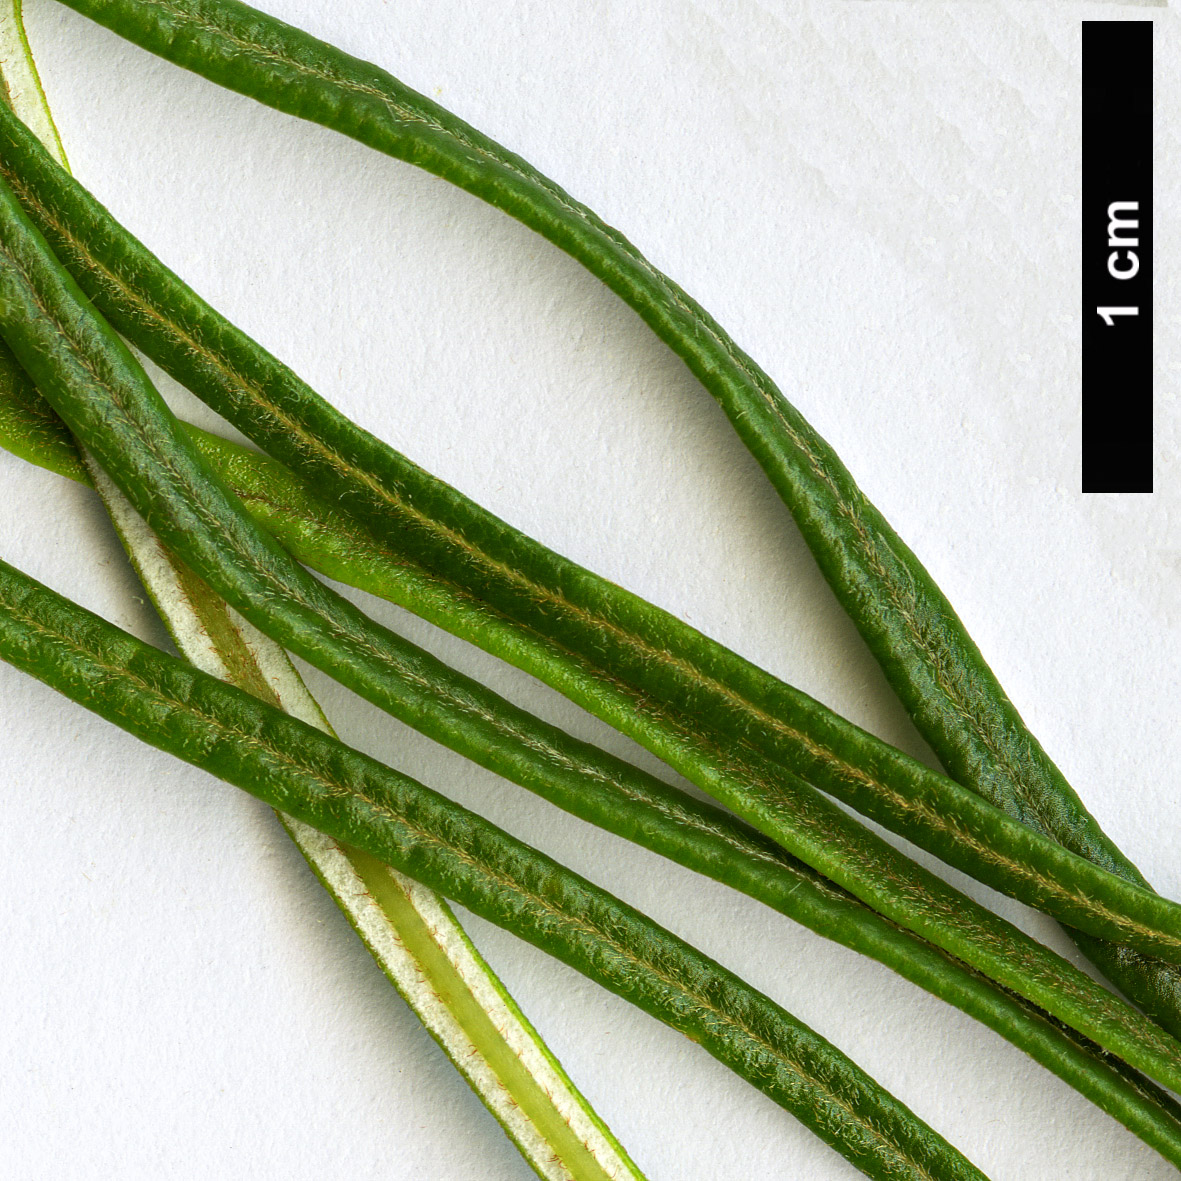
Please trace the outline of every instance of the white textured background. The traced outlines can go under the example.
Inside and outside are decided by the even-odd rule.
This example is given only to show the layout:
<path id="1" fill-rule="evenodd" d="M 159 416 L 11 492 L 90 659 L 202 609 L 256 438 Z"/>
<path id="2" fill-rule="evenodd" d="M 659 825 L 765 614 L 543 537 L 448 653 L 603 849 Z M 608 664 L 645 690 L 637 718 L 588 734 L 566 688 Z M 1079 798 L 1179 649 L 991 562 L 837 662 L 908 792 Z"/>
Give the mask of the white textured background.
<path id="1" fill-rule="evenodd" d="M 1110 832 L 1163 892 L 1180 897 L 1181 522 L 1177 408 L 1181 30 L 1169 9 L 1076 4 L 712 0 L 596 3 L 267 0 L 263 7 L 385 67 L 526 157 L 617 226 L 712 312 L 822 431 L 948 594 L 1033 728 Z M 155 60 L 48 0 L 26 0 L 30 35 L 75 173 L 166 261 L 348 413 L 520 528 L 648 597 L 910 751 L 923 748 L 823 584 L 787 515 L 707 394 L 615 298 L 532 233 L 441 182 L 325 131 L 278 115 Z M 0 1173 L 16 1178 L 482 1179 L 520 1181 L 532 1175 L 396 997 L 264 807 L 118 732 L 1 666 L 0 920 L 5 954 L 0 979 Z M 459 798 L 635 903 L 755 983 L 839 1045 L 999 1181 L 1153 1181 L 1174 1171 L 1100 1112 L 994 1035 L 896 977 L 740 897 L 592 830 L 410 733 L 313 673 L 308 678 L 343 737 Z M 1079 492 L 1079 21 L 1122 17 L 1157 21 L 1157 494 L 1083 497 Z M 653 1181 L 852 1178 L 855 1171 L 789 1117 L 688 1042 L 533 950 L 473 919 L 470 929 L 562 1060 Z M 143 637 L 164 641 L 89 493 L 0 453 L 0 554 Z M 652 761 L 542 687 L 379 603 L 375 613 L 537 711 L 650 766 Z M 1049 924 L 1005 902 L 1004 911 L 1063 948 Z"/>

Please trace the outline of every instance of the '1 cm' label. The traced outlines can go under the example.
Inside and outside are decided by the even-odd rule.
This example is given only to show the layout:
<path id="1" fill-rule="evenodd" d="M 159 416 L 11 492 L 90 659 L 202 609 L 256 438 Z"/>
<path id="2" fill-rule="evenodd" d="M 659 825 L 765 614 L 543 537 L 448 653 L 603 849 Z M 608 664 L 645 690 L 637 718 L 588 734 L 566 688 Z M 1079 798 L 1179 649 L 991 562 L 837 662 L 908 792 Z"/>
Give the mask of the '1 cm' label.
<path id="1" fill-rule="evenodd" d="M 1137 252 L 1139 245 L 1139 201 L 1116 201 L 1107 206 L 1107 221 L 1108 245 L 1111 249 L 1107 259 L 1107 271 L 1111 278 L 1118 280 L 1131 280 L 1140 272 L 1140 261 Z M 1106 306 L 1096 308 L 1097 313 L 1109 327 L 1114 327 L 1116 316 L 1135 316 L 1139 314 L 1139 306 Z"/>

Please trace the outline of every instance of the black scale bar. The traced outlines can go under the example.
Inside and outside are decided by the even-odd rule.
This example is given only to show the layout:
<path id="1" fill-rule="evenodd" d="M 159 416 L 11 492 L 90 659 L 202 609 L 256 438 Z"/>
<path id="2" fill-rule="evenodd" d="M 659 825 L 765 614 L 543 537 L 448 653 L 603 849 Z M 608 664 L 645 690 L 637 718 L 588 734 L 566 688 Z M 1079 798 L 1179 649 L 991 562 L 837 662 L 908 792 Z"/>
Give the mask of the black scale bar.
<path id="1" fill-rule="evenodd" d="M 1082 22 L 1082 489 L 1085 493 L 1152 492 L 1152 21 Z"/>

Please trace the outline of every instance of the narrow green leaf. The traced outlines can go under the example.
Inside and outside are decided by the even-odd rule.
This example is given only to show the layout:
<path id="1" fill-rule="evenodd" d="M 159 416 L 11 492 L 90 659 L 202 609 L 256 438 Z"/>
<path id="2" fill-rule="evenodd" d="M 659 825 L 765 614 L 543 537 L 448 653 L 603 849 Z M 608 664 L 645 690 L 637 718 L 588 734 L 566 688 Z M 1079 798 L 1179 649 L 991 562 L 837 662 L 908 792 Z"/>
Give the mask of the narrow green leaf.
<path id="1" fill-rule="evenodd" d="M 642 1174 L 572 1081 L 463 931 L 445 900 L 359 850 L 346 848 L 307 825 L 278 812 L 280 821 L 391 981 L 540 1178 L 552 1181 L 643 1181 Z M 193 665 L 331 734 L 331 727 L 281 648 L 248 624 L 187 567 L 167 551 L 107 475 L 78 449 L 67 427 L 40 396 L 6 346 L 0 345 L 0 443 L 19 455 L 75 479 L 93 483 L 136 571 L 179 650 Z M 42 91 L 24 31 L 19 0 L 0 3 L 0 73 L 10 105 L 65 165 L 65 156 Z"/>
<path id="2" fill-rule="evenodd" d="M 519 157 L 382 70 L 234 0 L 62 0 L 70 6 L 156 54 L 280 110 L 324 125 L 440 176 L 516 218 L 577 259 L 627 302 L 684 362 L 721 406 L 795 518 L 819 566 L 925 738 L 953 777 L 1009 814 L 1111 872 L 1144 887 L 1145 879 L 1100 827 L 1020 717 L 947 600 L 918 559 L 865 496 L 837 455 L 761 369 L 690 296 L 654 267 L 626 238 Z M 1075 942 L 1125 992 L 1181 1037 L 1181 968 L 1116 943 L 1083 936 Z M 713 706 L 689 694 L 707 723 Z"/>
<path id="3" fill-rule="evenodd" d="M 378 625 L 309 574 L 251 521 L 192 445 L 130 352 L 73 282 L 7 190 L 0 189 L 0 330 L 45 395 L 167 543 L 261 630 L 401 719 L 497 772 L 531 787 L 568 780 L 575 786 L 596 768 L 600 753 L 535 720 Z M 797 777 L 763 760 L 720 746 L 714 737 L 681 725 L 659 736 L 667 760 L 791 852 L 892 919 L 1017 992 L 1168 1087 L 1181 1084 L 1181 1053 L 1175 1040 L 1064 960 L 900 853 Z"/>
<path id="4" fill-rule="evenodd" d="M 350 846 L 355 846 L 548 952 L 682 1032 L 791 1112 L 867 1174 L 885 1181 L 980 1181 L 982 1174 L 836 1049 L 741 980 L 625 904 L 465 809 L 275 708 L 146 645 L 0 562 L 0 656 L 137 736 L 240 787 Z"/>
<path id="5" fill-rule="evenodd" d="M 1037 1008 L 876 913 L 729 816 L 633 769 L 624 797 L 618 783 L 589 776 L 580 791 L 546 797 L 568 811 L 749 894 L 819 934 L 880 961 L 909 980 L 986 1024 L 1072 1085 L 1174 1163 L 1181 1167 L 1181 1112 L 1171 1098 L 1119 1060 L 1053 1020 Z M 256 518 L 282 537 L 300 559 L 336 578 L 387 597 L 402 584 L 396 564 L 355 520 L 335 512 L 275 461 L 189 426 L 192 439 Z M 643 819 L 621 824 L 627 798 L 644 802 Z M 304 826 L 303 831 L 314 840 L 331 841 Z"/>

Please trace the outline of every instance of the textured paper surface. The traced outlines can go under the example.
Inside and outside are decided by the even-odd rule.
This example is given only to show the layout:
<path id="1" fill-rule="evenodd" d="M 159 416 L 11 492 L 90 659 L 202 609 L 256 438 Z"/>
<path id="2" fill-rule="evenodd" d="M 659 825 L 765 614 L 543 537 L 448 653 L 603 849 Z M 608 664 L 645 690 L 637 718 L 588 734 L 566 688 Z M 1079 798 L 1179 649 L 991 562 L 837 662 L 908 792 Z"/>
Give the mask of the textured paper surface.
<path id="1" fill-rule="evenodd" d="M 526 157 L 619 228 L 721 320 L 828 439 L 950 597 L 1025 717 L 1111 834 L 1164 893 L 1181 897 L 1178 699 L 1181 640 L 1181 520 L 1178 515 L 1178 136 L 1181 33 L 1171 10 L 1069 3 L 621 3 L 586 5 L 269 0 L 266 9 L 385 67 Z M 672 611 L 904 748 L 924 752 L 762 476 L 704 390 L 614 297 L 532 233 L 436 179 L 216 88 L 136 50 L 49 0 L 27 0 L 29 33 L 75 173 L 172 267 L 352 416 L 514 524 Z M 264 807 L 121 734 L 2 666 L 3 766 L 0 1141 L 11 1177 L 522 1179 L 530 1172 L 386 984 Z M 472 806 L 643 908 L 770 994 L 844 1049 L 997 1180 L 1152 1181 L 1173 1171 L 1103 1114 L 988 1031 L 885 971 L 720 888 L 594 831 L 408 732 L 313 674 L 308 679 L 343 737 Z M 1079 489 L 1078 47 L 1080 19 L 1157 21 L 1157 490 L 1153 497 L 1081 496 Z M 575 1078 L 652 1180 L 849 1179 L 856 1172 L 785 1114 L 684 1039 L 503 933 L 473 920 L 472 933 Z M 0 454 L 2 556 L 141 635 L 165 643 L 89 493 Z M 652 760 L 539 685 L 382 604 L 374 613 L 534 710 L 650 767 Z M 1065 951 L 1051 924 L 1003 900 L 1003 912 Z"/>

